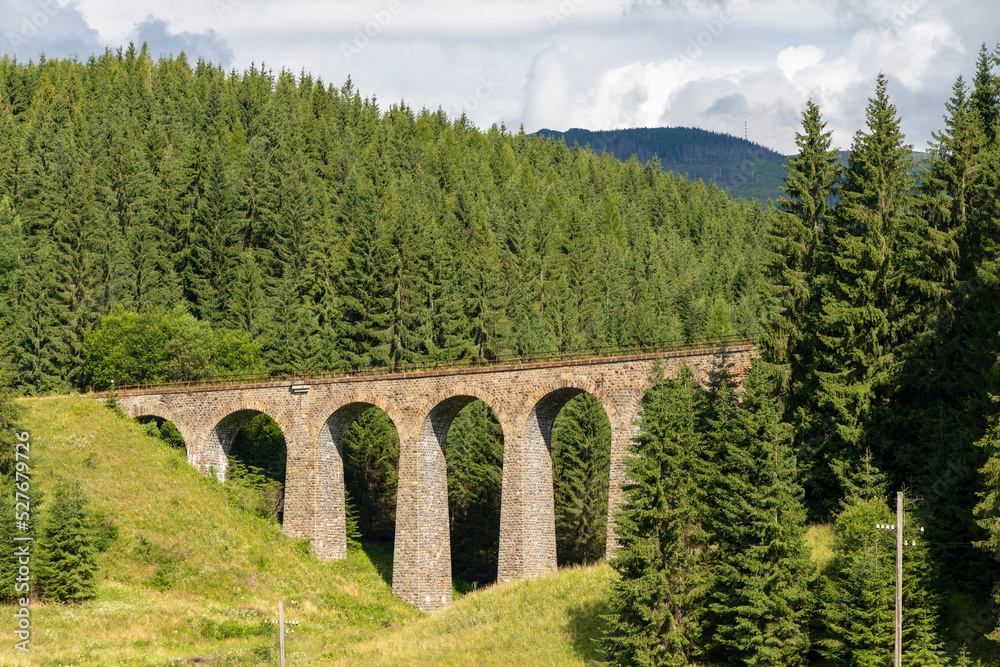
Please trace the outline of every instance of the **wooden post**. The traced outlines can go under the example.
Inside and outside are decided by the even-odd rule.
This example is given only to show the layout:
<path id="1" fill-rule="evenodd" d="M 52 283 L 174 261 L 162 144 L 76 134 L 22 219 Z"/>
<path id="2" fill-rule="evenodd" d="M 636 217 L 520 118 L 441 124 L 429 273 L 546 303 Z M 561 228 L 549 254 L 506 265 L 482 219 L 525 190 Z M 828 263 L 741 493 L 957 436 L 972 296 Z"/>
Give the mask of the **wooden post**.
<path id="1" fill-rule="evenodd" d="M 904 518 L 903 509 L 904 501 L 903 492 L 899 491 L 897 495 L 896 520 L 896 553 L 895 628 L 894 667 L 901 667 L 902 639 L 902 574 L 903 552 L 903 528 Z"/>
<path id="2" fill-rule="evenodd" d="M 279 600 L 279 645 L 280 667 L 285 667 L 285 627 L 283 611 L 283 601 Z"/>

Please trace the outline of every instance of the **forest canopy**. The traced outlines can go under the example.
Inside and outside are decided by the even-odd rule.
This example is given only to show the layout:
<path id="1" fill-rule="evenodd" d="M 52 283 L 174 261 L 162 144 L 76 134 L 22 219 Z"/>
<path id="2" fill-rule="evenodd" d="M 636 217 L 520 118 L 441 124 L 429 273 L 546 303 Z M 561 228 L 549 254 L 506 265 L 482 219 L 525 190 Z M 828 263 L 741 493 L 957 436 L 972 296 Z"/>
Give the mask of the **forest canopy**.
<path id="1" fill-rule="evenodd" d="M 724 191 L 662 172 L 656 163 L 625 162 L 497 126 L 482 131 L 462 117 L 362 97 L 350 80 L 337 88 L 311 76 L 257 69 L 227 72 L 203 60 L 191 65 L 183 55 L 154 61 L 145 48 L 132 47 L 79 60 L 0 61 L 0 320 L 3 331 L 0 347 L 15 389 L 27 393 L 106 387 L 114 375 L 132 382 L 241 372 L 304 373 L 335 369 L 528 354 L 584 347 L 618 346 L 761 331 L 767 216 L 755 203 L 733 201 Z M 102 344 L 128 318 L 168 317 L 186 313 L 206 328 L 198 336 L 229 336 L 244 352 L 224 363 L 207 351 L 202 366 L 183 369 L 131 362 Z M 190 320 L 176 335 L 196 335 Z"/>

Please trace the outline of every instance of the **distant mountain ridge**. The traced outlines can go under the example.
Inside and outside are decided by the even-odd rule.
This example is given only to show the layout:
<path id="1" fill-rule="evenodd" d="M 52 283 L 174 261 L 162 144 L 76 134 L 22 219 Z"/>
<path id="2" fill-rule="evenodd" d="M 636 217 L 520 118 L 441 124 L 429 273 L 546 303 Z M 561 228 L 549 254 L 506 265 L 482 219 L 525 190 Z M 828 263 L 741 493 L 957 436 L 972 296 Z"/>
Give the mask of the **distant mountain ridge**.
<path id="1" fill-rule="evenodd" d="M 655 156 L 659 159 L 663 170 L 687 175 L 691 179 L 715 183 L 718 187 L 729 190 L 733 197 L 761 200 L 776 199 L 781 195 L 786 157 L 765 146 L 727 134 L 686 127 L 642 128 L 594 131 L 576 128 L 563 132 L 546 129 L 538 130 L 537 135 L 563 140 L 570 146 L 577 142 L 580 146 L 588 146 L 598 154 L 609 153 L 624 162 L 634 154 L 643 165 Z"/>

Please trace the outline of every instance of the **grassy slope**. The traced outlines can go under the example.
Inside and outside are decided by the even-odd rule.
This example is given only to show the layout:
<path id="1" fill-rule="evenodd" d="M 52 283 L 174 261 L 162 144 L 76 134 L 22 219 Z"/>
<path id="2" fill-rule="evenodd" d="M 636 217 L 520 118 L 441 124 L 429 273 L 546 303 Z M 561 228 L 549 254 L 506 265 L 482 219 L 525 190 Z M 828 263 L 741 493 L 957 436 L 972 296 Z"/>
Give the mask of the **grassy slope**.
<path id="1" fill-rule="evenodd" d="M 492 587 L 459 598 L 449 610 L 425 615 L 394 597 L 383 576 L 390 568 L 388 554 L 375 548 L 353 552 L 346 561 L 322 562 L 306 554 L 303 543 L 285 538 L 274 525 L 257 520 L 229 505 L 222 488 L 188 466 L 183 453 L 143 434 L 141 428 L 81 396 L 27 400 L 24 425 L 31 434 L 34 502 L 38 503 L 57 478 L 77 478 L 97 510 L 112 518 L 120 534 L 102 558 L 97 600 L 74 606 L 34 603 L 31 609 L 33 631 L 30 664 L 277 664 L 275 630 L 263 622 L 277 617 L 277 599 L 285 599 L 289 617 L 300 622 L 288 641 L 289 664 L 527 664 L 582 665 L 594 657 L 592 642 L 611 570 L 606 566 L 567 570 L 539 581 Z M 26 664 L 9 641 L 0 643 L 0 664 Z"/>
<path id="2" fill-rule="evenodd" d="M 327 654 L 334 665 L 496 665 L 533 665 L 570 666 L 591 664 L 599 658 L 593 641 L 600 633 L 601 615 L 607 613 L 607 592 L 612 574 L 611 568 L 605 564 L 594 567 L 572 568 L 535 580 L 486 588 L 458 599 L 450 608 L 418 619 L 398 631 Z"/>
<path id="3" fill-rule="evenodd" d="M 392 624 L 402 624 L 422 614 L 395 598 L 364 552 L 355 553 L 346 561 L 326 563 L 306 555 L 302 542 L 286 539 L 276 527 L 228 506 L 223 489 L 188 466 L 183 453 L 143 434 L 140 428 L 83 397 L 25 400 L 28 410 L 23 423 L 31 435 L 34 503 L 57 478 L 77 478 L 97 510 L 113 518 L 120 534 L 101 560 L 101 579 L 96 600 L 77 606 L 35 604 L 32 608 L 32 664 L 177 664 L 176 660 L 200 656 L 209 659 L 230 655 L 245 664 L 269 664 L 277 634 L 263 622 L 277 617 L 277 599 L 296 600 L 288 615 L 300 622 L 291 652 L 316 657 L 330 646 L 367 639 Z M 10 664 L 18 659 L 11 642 L 0 642 L 0 662 Z"/>
<path id="4" fill-rule="evenodd" d="M 300 622 L 288 643 L 289 664 L 376 665 L 587 665 L 598 659 L 593 640 L 600 634 L 600 616 L 607 611 L 607 592 L 613 573 L 608 565 L 567 569 L 541 579 L 486 588 L 457 598 L 452 608 L 425 615 L 394 597 L 385 579 L 391 569 L 391 550 L 372 545 L 340 562 L 321 562 L 306 554 L 303 543 L 285 538 L 273 524 L 262 522 L 229 505 L 223 489 L 188 466 L 183 453 L 143 434 L 140 427 L 79 396 L 28 400 L 24 424 L 31 434 L 34 503 L 58 477 L 78 479 L 98 511 L 112 518 L 120 534 L 102 558 L 98 599 L 76 606 L 32 604 L 32 650 L 29 664 L 128 665 L 208 664 L 277 664 L 275 630 L 264 621 L 276 618 L 278 598 L 286 600 L 287 617 Z M 818 568 L 830 557 L 830 526 L 811 527 L 809 539 Z M 0 664 L 26 664 L 9 641 L 0 643 Z"/>

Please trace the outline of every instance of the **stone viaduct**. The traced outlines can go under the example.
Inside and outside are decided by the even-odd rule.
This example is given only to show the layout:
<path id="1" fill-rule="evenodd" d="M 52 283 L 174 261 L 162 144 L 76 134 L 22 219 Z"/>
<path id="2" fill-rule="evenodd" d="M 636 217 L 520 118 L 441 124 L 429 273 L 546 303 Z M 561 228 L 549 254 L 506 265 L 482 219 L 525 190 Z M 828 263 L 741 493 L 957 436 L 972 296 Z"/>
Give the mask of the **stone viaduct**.
<path id="1" fill-rule="evenodd" d="M 280 426 L 287 444 L 284 531 L 290 536 L 310 539 L 312 553 L 323 559 L 346 558 L 346 527 L 342 446 L 349 425 L 364 411 L 374 406 L 386 412 L 398 429 L 400 448 L 392 588 L 397 596 L 427 611 L 450 604 L 452 596 L 448 500 L 444 444 L 450 424 L 461 408 L 480 398 L 497 414 L 504 436 L 498 581 L 513 581 L 556 570 L 553 486 L 549 439 L 555 417 L 568 400 L 585 391 L 599 399 L 611 425 L 609 519 L 621 503 L 626 455 L 644 395 L 657 364 L 671 377 L 683 365 L 690 365 L 701 383 L 725 352 L 740 376 L 757 353 L 751 342 L 741 341 L 727 346 L 470 368 L 211 386 L 171 387 L 119 391 L 117 400 L 130 417 L 155 417 L 172 421 L 185 440 L 189 462 L 204 474 L 225 478 L 228 450 L 241 427 L 257 413 L 265 413 Z M 608 520 L 608 550 L 616 546 L 613 521 Z"/>

